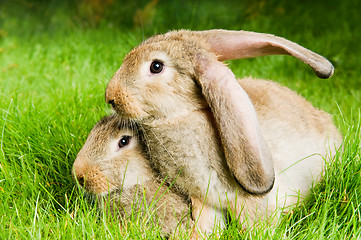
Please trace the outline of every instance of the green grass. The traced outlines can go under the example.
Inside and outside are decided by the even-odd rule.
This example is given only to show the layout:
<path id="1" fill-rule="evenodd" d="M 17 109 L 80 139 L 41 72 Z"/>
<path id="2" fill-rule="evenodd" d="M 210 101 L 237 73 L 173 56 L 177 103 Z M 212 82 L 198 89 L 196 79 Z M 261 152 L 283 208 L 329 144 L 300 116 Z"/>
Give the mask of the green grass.
<path id="1" fill-rule="evenodd" d="M 135 1 L 126 2 L 125 8 L 118 3 L 103 14 L 101 20 L 94 20 L 69 3 L 57 2 L 4 1 L 0 6 L 0 138 L 0 239 L 69 239 L 136 238 L 153 239 L 159 237 L 159 229 L 146 225 L 143 218 L 120 224 L 108 216 L 100 215 L 96 209 L 75 186 L 70 174 L 72 164 L 88 133 L 99 118 L 110 112 L 110 107 L 104 103 L 104 91 L 107 83 L 120 65 L 125 54 L 144 39 L 152 34 L 178 28 L 202 29 L 219 28 L 248 30 L 271 33 L 285 37 L 327 57 L 336 67 L 335 76 L 326 80 L 318 79 L 307 66 L 288 56 L 275 56 L 229 62 L 230 66 L 238 77 L 251 76 L 275 80 L 298 92 L 318 107 L 332 114 L 335 122 L 344 136 L 344 152 L 337 155 L 334 162 L 329 165 L 322 181 L 314 186 L 306 200 L 291 212 L 283 215 L 275 229 L 265 224 L 253 229 L 240 232 L 235 224 L 226 229 L 222 238 L 233 239 L 234 235 L 246 239 L 356 239 L 361 237 L 361 206 L 360 123 L 361 88 L 360 61 L 361 52 L 358 10 L 361 6 L 360 1 L 280 1 L 231 1 L 216 7 L 209 1 L 166 2 L 160 1 L 156 8 L 156 15 L 141 27 L 134 27 L 132 18 L 137 8 L 143 7 L 147 1 Z M 181 5 L 184 10 L 179 11 Z"/>

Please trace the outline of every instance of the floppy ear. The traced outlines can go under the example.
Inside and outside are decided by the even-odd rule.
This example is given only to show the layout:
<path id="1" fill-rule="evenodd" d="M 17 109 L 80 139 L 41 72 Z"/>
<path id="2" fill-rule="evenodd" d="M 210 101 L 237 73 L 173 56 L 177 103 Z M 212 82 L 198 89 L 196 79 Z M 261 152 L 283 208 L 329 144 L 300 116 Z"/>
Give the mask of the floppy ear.
<path id="1" fill-rule="evenodd" d="M 230 170 L 238 182 L 243 188 L 246 191 L 253 194 L 264 194 L 272 189 L 274 181 L 274 171 L 272 157 L 263 137 L 260 130 L 256 113 L 252 103 L 246 93 L 237 82 L 232 71 L 217 60 L 202 59 L 198 59 L 200 76 L 198 76 L 198 81 L 201 86 L 204 97 L 210 106 L 219 131 L 227 163 Z"/>
<path id="2" fill-rule="evenodd" d="M 255 110 L 248 96 L 237 82 L 231 70 L 218 61 L 203 58 L 198 60 L 200 74 L 198 81 L 202 88 L 203 94 L 211 108 L 219 131 L 228 167 L 239 183 L 247 192 L 254 194 L 264 194 L 272 189 L 274 181 L 274 171 L 272 157 L 263 137 L 261 133 Z M 220 61 L 229 59 L 246 58 L 267 55 L 282 54 L 291 55 L 299 59 L 310 66 L 319 78 L 327 78 L 332 76 L 334 69 L 331 63 L 323 57 L 286 39 L 267 34 L 243 31 L 210 30 L 206 31 L 194 32 L 209 43 L 211 52 L 215 53 Z"/>
<path id="3" fill-rule="evenodd" d="M 308 65 L 312 68 L 318 77 L 323 78 L 328 78 L 332 76 L 334 71 L 333 65 L 325 58 L 297 44 L 286 39 L 269 34 L 244 31 L 211 30 L 206 31 L 199 31 L 198 34 L 205 38 L 210 45 L 212 51 L 218 54 L 219 60 L 246 58 L 268 55 L 282 54 L 294 56 Z"/>

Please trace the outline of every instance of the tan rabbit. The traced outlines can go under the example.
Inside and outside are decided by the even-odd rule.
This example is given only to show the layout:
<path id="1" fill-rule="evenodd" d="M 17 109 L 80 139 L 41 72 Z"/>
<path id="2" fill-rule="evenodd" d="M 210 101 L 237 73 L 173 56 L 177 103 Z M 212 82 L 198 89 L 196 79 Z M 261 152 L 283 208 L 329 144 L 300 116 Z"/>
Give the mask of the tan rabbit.
<path id="1" fill-rule="evenodd" d="M 125 58 L 122 65 L 108 84 L 106 91 L 106 100 L 122 118 L 131 119 L 139 122 L 145 133 L 152 166 L 171 182 L 175 181 L 177 188 L 192 199 L 193 217 L 198 220 L 197 227 L 204 232 L 211 232 L 215 223 L 224 226 L 224 219 L 220 215 L 225 208 L 230 209 L 236 213 L 242 223 L 248 218 L 250 225 L 259 218 L 274 212 L 276 208 L 290 206 L 306 194 L 312 182 L 321 175 L 325 156 L 329 150 L 332 154 L 340 144 L 341 138 L 329 115 L 315 108 L 303 98 L 287 88 L 273 82 L 248 78 L 237 81 L 232 71 L 219 61 L 230 59 L 252 57 L 274 54 L 289 54 L 308 64 L 320 78 L 329 78 L 333 73 L 333 65 L 324 58 L 286 39 L 267 34 L 242 31 L 213 30 L 197 32 L 182 30 L 152 37 L 133 49 Z"/>
<path id="2" fill-rule="evenodd" d="M 156 176 L 149 165 L 146 155 L 141 144 L 140 137 L 133 124 L 120 119 L 117 115 L 113 114 L 104 118 L 96 124 L 90 133 L 83 147 L 80 151 L 74 163 L 72 172 L 74 177 L 80 185 L 84 187 L 87 191 L 96 195 L 98 199 L 98 203 L 102 210 L 108 210 L 112 213 L 118 213 L 124 217 L 129 217 L 133 214 L 139 214 L 146 215 L 162 227 L 162 231 L 166 234 L 174 234 L 179 228 L 178 224 L 184 229 L 192 227 L 193 223 L 189 215 L 189 206 L 187 198 L 177 193 L 174 189 L 170 188 Z"/>

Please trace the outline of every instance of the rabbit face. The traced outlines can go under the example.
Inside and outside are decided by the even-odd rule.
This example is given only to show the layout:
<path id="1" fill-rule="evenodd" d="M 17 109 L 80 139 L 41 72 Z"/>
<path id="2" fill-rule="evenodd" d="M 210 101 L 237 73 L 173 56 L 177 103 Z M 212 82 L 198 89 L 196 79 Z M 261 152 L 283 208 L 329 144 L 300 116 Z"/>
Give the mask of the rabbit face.
<path id="1" fill-rule="evenodd" d="M 200 89 L 195 80 L 195 72 L 194 57 L 203 51 L 197 48 L 190 43 L 175 41 L 171 41 L 171 44 L 162 42 L 149 42 L 147 41 L 130 52 L 125 58 L 123 64 L 117 72 L 107 86 L 106 97 L 107 102 L 111 104 L 117 113 L 124 118 L 138 119 L 138 120 L 150 118 L 161 119 L 167 117 L 171 117 L 180 116 L 198 108 L 203 108 L 207 106 Z"/>
<path id="2" fill-rule="evenodd" d="M 136 135 L 132 129 L 127 127 L 114 115 L 105 118 L 94 127 L 90 133 L 86 142 L 80 151 L 74 163 L 72 172 L 74 177 L 82 187 L 89 192 L 100 195 L 105 195 L 115 190 L 119 190 L 130 187 L 148 180 L 149 172 L 149 168 L 146 162 L 143 152 Z"/>

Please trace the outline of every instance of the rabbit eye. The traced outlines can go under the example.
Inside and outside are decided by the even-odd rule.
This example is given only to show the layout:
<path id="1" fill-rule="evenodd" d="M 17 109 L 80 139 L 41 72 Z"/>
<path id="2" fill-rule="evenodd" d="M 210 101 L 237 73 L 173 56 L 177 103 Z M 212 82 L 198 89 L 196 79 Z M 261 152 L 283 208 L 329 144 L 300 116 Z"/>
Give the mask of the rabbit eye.
<path id="1" fill-rule="evenodd" d="M 122 148 L 128 145 L 130 141 L 131 137 L 132 136 L 121 136 L 123 137 L 119 140 L 118 144 L 119 148 Z"/>
<path id="2" fill-rule="evenodd" d="M 158 73 L 162 72 L 164 64 L 163 66 L 163 63 L 157 60 L 155 60 L 151 63 L 150 67 L 150 71 L 153 73 Z"/>

